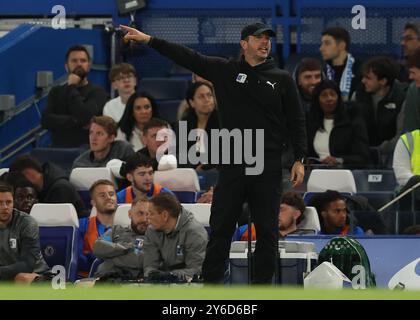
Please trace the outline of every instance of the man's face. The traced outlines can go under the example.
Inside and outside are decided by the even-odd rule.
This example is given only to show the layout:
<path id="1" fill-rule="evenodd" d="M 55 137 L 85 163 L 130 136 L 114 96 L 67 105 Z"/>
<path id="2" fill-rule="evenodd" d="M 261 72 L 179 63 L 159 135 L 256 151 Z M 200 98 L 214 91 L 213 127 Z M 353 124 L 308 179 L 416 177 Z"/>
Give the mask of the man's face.
<path id="1" fill-rule="evenodd" d="M 325 226 L 331 228 L 341 228 L 345 226 L 346 222 L 347 215 L 347 211 L 346 204 L 344 200 L 337 200 L 330 203 L 326 210 L 321 212 L 322 218 L 323 216 Z"/>
<path id="2" fill-rule="evenodd" d="M 0 192 L 0 223 L 4 225 L 7 225 L 10 221 L 12 217 L 13 207 L 13 198 L 12 193 L 8 192 Z"/>
<path id="3" fill-rule="evenodd" d="M 110 148 L 112 143 L 115 139 L 115 135 L 109 135 L 103 127 L 95 123 L 92 123 L 90 127 L 89 134 L 90 148 L 92 152 L 101 152 L 106 150 Z"/>
<path id="4" fill-rule="evenodd" d="M 35 187 L 38 192 L 42 191 L 43 187 L 43 174 L 31 168 L 25 168 L 27 169 L 23 169 L 22 173 L 26 179 L 32 183 Z"/>
<path id="5" fill-rule="evenodd" d="M 414 52 L 416 49 L 420 47 L 420 39 L 419 37 L 413 29 L 409 28 L 404 30 L 403 35 L 401 41 L 401 45 L 403 49 L 404 55 L 406 57 L 411 56 Z"/>
<path id="6" fill-rule="evenodd" d="M 370 70 L 364 74 L 362 80 L 362 82 L 364 85 L 366 92 L 374 94 L 381 90 L 381 89 L 385 87 L 387 81 L 385 78 L 380 80 L 378 78 L 376 74 L 375 74 Z"/>
<path id="7" fill-rule="evenodd" d="M 134 188 L 143 193 L 148 193 L 152 187 L 154 175 L 154 171 L 152 167 L 142 167 L 144 166 L 136 168 L 132 173 L 127 173 L 127 178 L 134 187 Z"/>
<path id="8" fill-rule="evenodd" d="M 149 224 L 153 226 L 156 230 L 161 231 L 163 231 L 165 226 L 167 222 L 169 213 L 168 212 L 164 210 L 160 213 L 155 206 L 151 203 L 149 205 L 149 213 L 148 218 Z"/>
<path id="9" fill-rule="evenodd" d="M 113 186 L 107 185 L 98 185 L 95 189 L 92 196 L 91 204 L 96 207 L 98 214 L 107 214 L 109 215 L 114 214 L 117 208 L 117 198 L 116 193 Z"/>
<path id="10" fill-rule="evenodd" d="M 278 224 L 279 230 L 287 230 L 293 226 L 295 226 L 297 218 L 301 215 L 301 212 L 294 207 L 284 203 L 280 204 L 280 209 L 278 217 Z"/>
<path id="11" fill-rule="evenodd" d="M 134 232 L 139 235 L 144 235 L 149 224 L 148 220 L 149 208 L 149 202 L 145 201 L 138 201 L 135 206 L 129 210 L 129 216 L 131 220 L 131 227 Z"/>
<path id="12" fill-rule="evenodd" d="M 157 150 L 161 145 L 165 143 L 165 142 L 166 141 L 162 140 L 161 141 L 157 140 L 157 134 L 160 130 L 164 129 L 168 129 L 165 127 L 157 127 L 153 128 L 149 128 L 146 133 L 144 137 L 145 137 L 145 143 L 148 150 L 151 156 L 154 157 L 156 156 Z"/>
<path id="13" fill-rule="evenodd" d="M 19 187 L 15 189 L 14 200 L 14 207 L 18 210 L 29 214 L 33 205 L 39 202 L 37 193 L 35 189 L 31 187 Z"/>
<path id="14" fill-rule="evenodd" d="M 328 35 L 324 35 L 321 39 L 321 44 L 320 49 L 319 49 L 324 61 L 336 59 L 340 54 L 342 50 L 344 50 L 345 45 L 343 41 L 337 42 L 332 36 Z"/>
<path id="15" fill-rule="evenodd" d="M 416 67 L 411 67 L 409 70 L 409 78 L 415 82 L 417 88 L 420 88 L 420 69 Z"/>
<path id="16" fill-rule="evenodd" d="M 87 52 L 81 51 L 72 51 L 69 55 L 67 61 L 65 65 L 65 68 L 68 73 L 73 73 L 77 75 L 82 79 L 86 77 L 90 70 L 90 62 L 86 53 Z"/>
<path id="17" fill-rule="evenodd" d="M 257 36 L 250 36 L 245 40 L 241 40 L 241 46 L 244 52 L 244 55 L 248 62 L 251 58 L 251 60 L 257 63 L 260 63 L 265 61 L 269 55 L 271 50 L 271 43 L 269 35 L 265 33 Z"/>
<path id="18" fill-rule="evenodd" d="M 312 96 L 313 91 L 317 84 L 321 82 L 322 75 L 321 74 L 321 70 L 314 70 L 312 71 L 305 71 L 299 74 L 298 81 L 298 83 L 300 87 L 304 94 L 308 96 Z"/>
<path id="19" fill-rule="evenodd" d="M 135 88 L 137 84 L 137 78 L 131 73 L 127 74 L 120 74 L 116 77 L 112 83 L 113 88 L 114 90 L 118 90 L 119 95 L 126 94 L 124 95 L 132 94 L 135 90 Z"/>

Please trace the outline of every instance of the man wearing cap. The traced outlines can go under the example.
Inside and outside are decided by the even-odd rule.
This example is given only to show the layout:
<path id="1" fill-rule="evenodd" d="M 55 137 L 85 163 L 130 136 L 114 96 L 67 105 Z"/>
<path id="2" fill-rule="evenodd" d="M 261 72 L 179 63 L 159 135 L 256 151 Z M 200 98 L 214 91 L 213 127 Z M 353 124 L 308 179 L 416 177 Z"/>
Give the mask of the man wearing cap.
<path id="1" fill-rule="evenodd" d="M 221 283 L 224 279 L 225 263 L 228 257 L 232 237 L 238 219 L 242 212 L 242 205 L 247 199 L 251 209 L 251 213 L 257 232 L 253 283 L 270 283 L 274 274 L 277 243 L 277 211 L 280 203 L 282 175 L 281 154 L 286 140 L 289 134 L 294 148 L 294 162 L 291 172 L 291 179 L 296 187 L 303 181 L 304 171 L 302 160 L 306 152 L 306 136 L 303 110 L 300 104 L 295 83 L 288 73 L 276 68 L 274 61 L 269 55 L 271 48 L 270 37 L 275 36 L 274 32 L 267 26 L 261 23 L 246 25 L 242 30 L 240 44 L 243 54 L 239 60 L 205 56 L 186 47 L 153 37 L 132 28 L 121 26 L 127 32 L 125 39 L 147 44 L 158 52 L 213 83 L 217 97 L 221 125 L 223 129 L 239 131 L 245 139 L 248 131 L 257 136 L 258 144 L 253 140 L 244 142 L 245 150 L 263 158 L 260 172 L 250 172 L 250 165 L 243 162 L 233 164 L 234 147 L 220 152 L 225 156 L 230 154 L 230 163 L 223 162 L 220 168 L 219 180 L 214 192 L 210 221 L 211 233 L 203 266 L 203 278 L 206 283 Z M 264 133 L 262 141 L 258 141 L 258 134 L 262 129 Z"/>

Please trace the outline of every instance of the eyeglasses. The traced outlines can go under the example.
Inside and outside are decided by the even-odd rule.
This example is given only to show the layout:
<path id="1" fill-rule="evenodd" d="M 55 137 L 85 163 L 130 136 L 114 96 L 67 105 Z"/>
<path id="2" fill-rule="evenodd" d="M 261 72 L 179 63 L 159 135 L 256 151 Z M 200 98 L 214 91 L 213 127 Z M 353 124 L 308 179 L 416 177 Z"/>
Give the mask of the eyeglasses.
<path id="1" fill-rule="evenodd" d="M 133 74 L 127 74 L 129 75 L 125 75 L 119 76 L 115 78 L 114 77 L 114 81 L 119 81 L 130 80 L 135 77 L 134 76 Z"/>

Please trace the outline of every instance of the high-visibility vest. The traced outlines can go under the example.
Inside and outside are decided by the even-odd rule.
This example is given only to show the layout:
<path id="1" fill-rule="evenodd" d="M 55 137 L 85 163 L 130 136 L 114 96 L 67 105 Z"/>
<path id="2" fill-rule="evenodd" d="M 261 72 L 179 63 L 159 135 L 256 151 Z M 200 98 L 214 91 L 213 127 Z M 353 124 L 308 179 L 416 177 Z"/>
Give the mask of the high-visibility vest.
<path id="1" fill-rule="evenodd" d="M 414 175 L 420 175 L 420 129 L 418 129 L 411 132 L 407 132 L 407 133 L 401 136 L 401 138 L 409 153 L 411 161 L 411 170 Z"/>

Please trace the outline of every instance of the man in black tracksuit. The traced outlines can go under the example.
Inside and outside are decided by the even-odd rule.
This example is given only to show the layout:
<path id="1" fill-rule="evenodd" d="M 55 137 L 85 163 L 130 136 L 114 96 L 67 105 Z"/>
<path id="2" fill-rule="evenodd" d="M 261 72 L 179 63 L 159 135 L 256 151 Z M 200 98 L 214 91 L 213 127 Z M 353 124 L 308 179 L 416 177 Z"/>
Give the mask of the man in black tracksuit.
<path id="1" fill-rule="evenodd" d="M 221 283 L 224 277 L 225 263 L 228 257 L 232 237 L 244 202 L 248 201 L 251 211 L 251 215 L 257 231 L 257 241 L 254 259 L 254 268 L 253 283 L 270 283 L 275 269 L 277 231 L 277 216 L 281 193 L 281 154 L 287 134 L 293 141 L 295 162 L 292 168 L 291 178 L 296 186 L 303 181 L 304 169 L 301 161 L 306 151 L 306 137 L 303 111 L 298 98 L 296 86 L 292 78 L 287 73 L 276 68 L 274 61 L 268 56 L 271 48 L 270 36 L 274 36 L 274 32 L 264 24 L 256 23 L 247 26 L 242 30 L 240 43 L 244 53 L 240 60 L 229 60 L 221 58 L 204 56 L 188 48 L 149 36 L 135 29 L 122 26 L 127 32 L 125 39 L 146 43 L 158 52 L 213 83 L 217 97 L 221 126 L 228 130 L 239 129 L 244 137 L 244 129 L 251 129 L 255 137 L 257 129 L 264 129 L 263 142 L 252 143 L 253 154 L 264 157 L 262 174 L 250 175 L 245 164 L 222 164 L 220 172 L 219 180 L 214 192 L 210 221 L 211 233 L 203 266 L 203 276 L 206 283 Z M 233 148 L 230 149 L 232 163 Z"/>

